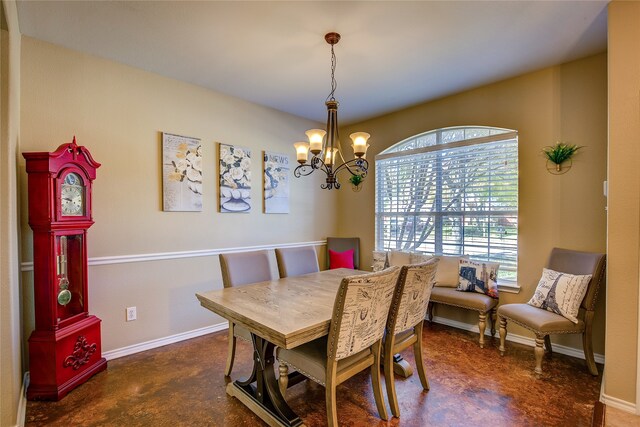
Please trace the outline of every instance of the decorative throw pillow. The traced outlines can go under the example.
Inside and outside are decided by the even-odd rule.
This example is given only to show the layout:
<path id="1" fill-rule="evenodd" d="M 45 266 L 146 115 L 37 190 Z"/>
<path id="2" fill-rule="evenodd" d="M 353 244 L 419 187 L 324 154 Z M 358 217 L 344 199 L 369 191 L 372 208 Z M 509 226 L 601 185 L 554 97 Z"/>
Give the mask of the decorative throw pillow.
<path id="1" fill-rule="evenodd" d="M 466 259 L 468 256 L 438 256 L 439 260 L 435 278 L 435 286 L 440 287 L 449 287 L 456 288 L 459 283 L 459 263 L 461 259 Z"/>
<path id="2" fill-rule="evenodd" d="M 330 264 L 330 269 L 345 268 L 354 269 L 354 265 L 353 256 L 354 251 L 355 250 L 351 249 L 343 252 L 340 252 L 329 250 Z"/>
<path id="3" fill-rule="evenodd" d="M 410 264 L 420 264 L 428 261 L 433 258 L 433 255 L 428 254 L 424 254 L 417 252 L 411 252 L 410 255 Z"/>
<path id="4" fill-rule="evenodd" d="M 462 258 L 459 262 L 459 284 L 457 290 L 462 291 L 483 293 L 493 298 L 498 298 L 498 293 L 497 278 L 499 263 L 484 262 L 474 261 Z"/>
<path id="5" fill-rule="evenodd" d="M 559 272 L 544 268 L 542 275 L 533 296 L 527 304 L 559 314 L 568 319 L 574 323 L 578 323 L 577 315 L 579 311 L 580 305 L 587 291 L 588 285 L 591 279 L 592 275 L 575 275 Z"/>
<path id="6" fill-rule="evenodd" d="M 389 266 L 387 258 L 387 252 L 383 251 L 373 251 L 373 255 L 372 270 L 373 272 L 377 272 L 383 270 Z"/>
<path id="7" fill-rule="evenodd" d="M 400 266 L 407 265 L 411 263 L 410 254 L 409 252 L 399 251 L 395 251 L 393 250 L 388 252 L 388 266 Z"/>

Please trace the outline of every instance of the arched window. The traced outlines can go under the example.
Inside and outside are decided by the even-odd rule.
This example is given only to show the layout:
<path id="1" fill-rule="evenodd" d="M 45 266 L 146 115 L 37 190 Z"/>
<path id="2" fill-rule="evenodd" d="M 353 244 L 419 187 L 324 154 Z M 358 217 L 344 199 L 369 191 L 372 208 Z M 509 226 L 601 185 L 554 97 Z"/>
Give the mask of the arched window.
<path id="1" fill-rule="evenodd" d="M 444 255 L 468 255 L 473 259 L 500 263 L 499 276 L 502 280 L 517 280 L 518 188 L 518 138 L 516 130 L 475 126 L 444 128 L 423 133 L 399 142 L 376 156 L 376 249 L 381 250 L 401 250 Z"/>

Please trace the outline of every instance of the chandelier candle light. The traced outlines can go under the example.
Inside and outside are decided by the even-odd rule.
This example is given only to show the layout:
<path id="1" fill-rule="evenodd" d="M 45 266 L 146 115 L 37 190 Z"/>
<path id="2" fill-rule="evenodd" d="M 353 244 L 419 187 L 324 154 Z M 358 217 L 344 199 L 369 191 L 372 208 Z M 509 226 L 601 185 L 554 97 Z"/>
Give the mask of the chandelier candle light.
<path id="1" fill-rule="evenodd" d="M 334 51 L 334 45 L 340 41 L 339 33 L 332 32 L 325 35 L 326 42 L 331 45 L 331 91 L 325 103 L 327 107 L 328 114 L 326 131 L 321 129 L 312 129 L 305 132 L 310 142 L 298 142 L 294 144 L 297 154 L 297 161 L 301 164 L 293 171 L 296 178 L 309 175 L 316 170 L 321 170 L 327 175 L 326 183 L 321 185 L 321 189 L 340 189 L 340 184 L 337 179 L 337 174 L 341 171 L 346 170 L 351 174 L 350 181 L 354 176 L 359 183 L 367 176 L 368 163 L 365 157 L 368 146 L 367 142 L 370 135 L 364 132 L 357 132 L 349 135 L 353 142 L 352 146 L 355 157 L 348 161 L 344 160 L 338 133 L 337 111 L 338 103 L 334 96 L 337 85 L 335 78 L 336 57 Z M 313 156 L 308 163 L 308 156 L 309 151 Z M 342 161 L 338 166 L 337 161 Z"/>

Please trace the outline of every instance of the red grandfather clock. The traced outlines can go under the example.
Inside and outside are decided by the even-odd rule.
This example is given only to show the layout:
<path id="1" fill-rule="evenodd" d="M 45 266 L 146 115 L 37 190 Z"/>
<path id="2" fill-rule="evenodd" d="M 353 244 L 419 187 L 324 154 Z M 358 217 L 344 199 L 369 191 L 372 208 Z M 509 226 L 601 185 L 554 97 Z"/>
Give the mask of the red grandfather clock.
<path id="1" fill-rule="evenodd" d="M 59 400 L 70 391 L 107 367 L 106 359 L 101 356 L 100 318 L 89 314 L 87 276 L 87 230 L 94 223 L 92 219 L 92 182 L 96 176 L 96 169 L 100 166 L 85 147 L 78 146 L 74 137 L 73 142 L 61 145 L 56 151 L 24 153 L 28 182 L 29 224 L 33 231 L 34 296 L 35 304 L 35 328 L 29 339 L 29 355 L 30 383 L 27 392 L 28 399 L 45 400 Z"/>

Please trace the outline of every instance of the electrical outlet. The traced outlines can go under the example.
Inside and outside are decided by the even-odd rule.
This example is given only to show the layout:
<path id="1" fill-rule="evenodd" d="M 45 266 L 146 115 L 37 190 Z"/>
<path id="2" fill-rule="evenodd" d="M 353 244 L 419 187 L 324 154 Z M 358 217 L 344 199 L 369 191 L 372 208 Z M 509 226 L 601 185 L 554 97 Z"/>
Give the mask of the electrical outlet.
<path id="1" fill-rule="evenodd" d="M 126 320 L 127 322 L 136 320 L 137 318 L 136 306 L 133 307 L 127 307 L 126 310 Z"/>

